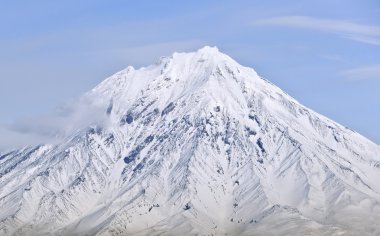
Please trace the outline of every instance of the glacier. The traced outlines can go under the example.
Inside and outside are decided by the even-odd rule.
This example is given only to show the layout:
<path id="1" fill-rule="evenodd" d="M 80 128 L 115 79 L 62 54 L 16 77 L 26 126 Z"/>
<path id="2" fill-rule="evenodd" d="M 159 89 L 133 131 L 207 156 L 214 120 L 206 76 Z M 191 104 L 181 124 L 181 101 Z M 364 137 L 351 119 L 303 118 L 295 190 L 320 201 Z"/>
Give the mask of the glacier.
<path id="1" fill-rule="evenodd" d="M 108 78 L 80 98 L 103 111 L 95 121 L 73 132 L 58 143 L 34 145 L 0 153 L 0 235 L 289 235 L 380 235 L 380 147 L 361 135 L 307 108 L 250 68 L 242 66 L 216 48 L 207 46 L 192 53 L 175 53 L 169 57 L 162 57 L 156 64 L 138 69 L 130 66 Z"/>

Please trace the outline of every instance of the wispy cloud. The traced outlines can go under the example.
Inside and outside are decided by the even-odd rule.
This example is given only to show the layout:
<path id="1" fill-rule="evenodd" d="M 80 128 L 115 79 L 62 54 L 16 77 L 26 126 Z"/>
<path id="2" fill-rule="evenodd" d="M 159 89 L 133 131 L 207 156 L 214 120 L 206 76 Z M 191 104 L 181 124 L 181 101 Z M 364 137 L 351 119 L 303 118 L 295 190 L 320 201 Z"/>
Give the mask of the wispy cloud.
<path id="1" fill-rule="evenodd" d="M 304 16 L 283 16 L 277 17 L 269 18 L 258 20 L 253 23 L 255 25 L 266 25 L 288 27 L 295 28 L 316 30 L 336 34 L 344 38 L 345 38 L 364 43 L 375 45 L 380 45 L 380 26 L 367 25 L 354 23 L 349 21 L 339 20 L 323 19 Z"/>
<path id="2" fill-rule="evenodd" d="M 337 54 L 323 53 L 324 54 L 320 54 L 318 55 L 322 58 L 330 61 L 334 61 L 343 62 L 344 60 L 342 56 Z"/>
<path id="3" fill-rule="evenodd" d="M 50 144 L 53 139 L 45 136 L 34 133 L 27 133 L 11 129 L 12 128 L 6 127 L 0 127 L 0 152 L 4 152 L 19 148 L 26 146 L 35 145 L 37 145 L 41 143 L 45 143 L 49 142 Z"/>
<path id="4" fill-rule="evenodd" d="M 351 80 L 359 80 L 376 79 L 380 79 L 380 65 L 371 65 L 373 66 L 368 66 L 360 67 L 348 70 L 345 71 L 341 73 L 346 79 Z"/>
<path id="5" fill-rule="evenodd" d="M 100 103 L 90 95 L 88 94 L 77 99 L 64 107 L 62 107 L 60 111 L 46 115 L 28 119 L 24 119 L 7 126 L 0 126 L 0 151 L 10 150 L 32 145 L 43 144 L 54 144 L 62 141 L 79 131 L 93 125 L 100 125 L 104 127 L 108 125 L 108 120 L 106 116 L 106 104 Z"/>

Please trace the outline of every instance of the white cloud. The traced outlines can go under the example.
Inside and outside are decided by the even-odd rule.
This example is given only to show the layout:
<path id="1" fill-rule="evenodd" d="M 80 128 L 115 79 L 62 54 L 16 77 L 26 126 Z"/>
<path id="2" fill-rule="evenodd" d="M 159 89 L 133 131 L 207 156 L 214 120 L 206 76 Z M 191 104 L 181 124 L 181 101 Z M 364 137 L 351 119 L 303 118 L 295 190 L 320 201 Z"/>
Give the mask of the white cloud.
<path id="1" fill-rule="evenodd" d="M 8 127 L 0 127 L 0 151 L 12 150 L 13 149 L 19 148 L 25 146 L 36 145 L 41 143 L 45 143 L 49 141 L 49 139 L 45 136 L 36 134 L 34 133 L 27 133 L 14 130 Z M 51 139 L 50 139 L 51 142 L 53 140 Z"/>
<path id="2" fill-rule="evenodd" d="M 348 21 L 340 20 L 322 19 L 304 16 L 284 16 L 280 17 L 268 18 L 255 21 L 253 25 L 262 25 L 279 26 L 297 28 L 316 30 L 340 35 L 342 37 L 357 41 L 364 43 L 375 45 L 380 45 L 380 27 L 378 26 L 367 25 L 359 24 Z"/>
<path id="3" fill-rule="evenodd" d="M 342 72 L 342 75 L 346 78 L 350 80 L 359 80 L 376 79 L 380 79 L 380 65 L 373 65 L 371 66 L 367 66 L 355 68 Z"/>
<path id="4" fill-rule="evenodd" d="M 107 125 L 106 104 L 94 103 L 95 99 L 88 95 L 80 98 L 72 102 L 58 112 L 43 116 L 21 120 L 9 126 L 0 127 L 0 151 L 15 149 L 27 146 L 42 144 L 54 144 L 63 140 L 79 131 L 92 125 Z"/>

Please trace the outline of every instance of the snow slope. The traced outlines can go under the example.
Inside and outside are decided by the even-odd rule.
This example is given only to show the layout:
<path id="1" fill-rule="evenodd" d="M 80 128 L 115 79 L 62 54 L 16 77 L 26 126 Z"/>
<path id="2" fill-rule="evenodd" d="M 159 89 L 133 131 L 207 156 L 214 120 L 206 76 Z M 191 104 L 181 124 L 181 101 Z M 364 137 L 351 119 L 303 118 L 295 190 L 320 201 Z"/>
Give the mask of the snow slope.
<path id="1" fill-rule="evenodd" d="M 132 66 L 115 74 L 84 95 L 84 99 L 103 109 L 106 119 L 75 132 L 60 144 L 31 147 L 0 154 L 0 235 L 285 235 L 380 235 L 380 148 L 366 138 L 303 106 L 276 86 L 259 76 L 253 69 L 244 67 L 212 47 L 205 47 L 193 53 L 175 53 L 170 57 L 163 57 L 157 64 L 136 70 Z"/>

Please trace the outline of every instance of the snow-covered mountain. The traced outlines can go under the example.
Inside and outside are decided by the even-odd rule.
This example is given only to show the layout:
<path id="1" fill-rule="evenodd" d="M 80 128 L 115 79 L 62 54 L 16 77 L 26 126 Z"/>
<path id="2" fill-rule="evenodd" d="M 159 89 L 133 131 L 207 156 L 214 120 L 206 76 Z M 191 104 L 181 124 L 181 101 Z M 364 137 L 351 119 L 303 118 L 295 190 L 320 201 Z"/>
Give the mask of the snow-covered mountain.
<path id="1" fill-rule="evenodd" d="M 170 57 L 162 58 L 157 64 L 136 70 L 132 66 L 115 74 L 82 97 L 103 110 L 104 119 L 74 133 L 64 141 L 57 144 L 35 146 L 0 154 L 0 235 L 236 235 L 380 235 L 380 147 L 362 136 L 303 106 L 276 86 L 259 76 L 253 69 L 242 66 L 215 48 L 206 47 L 192 53 L 175 53 Z"/>

